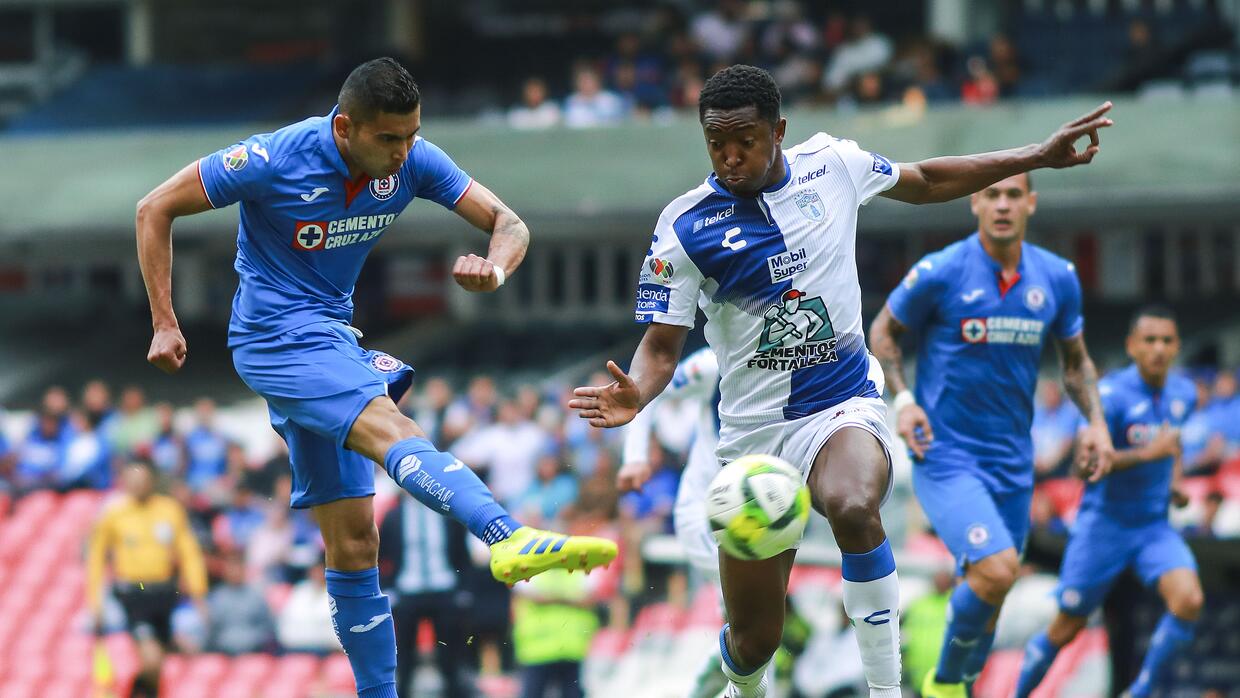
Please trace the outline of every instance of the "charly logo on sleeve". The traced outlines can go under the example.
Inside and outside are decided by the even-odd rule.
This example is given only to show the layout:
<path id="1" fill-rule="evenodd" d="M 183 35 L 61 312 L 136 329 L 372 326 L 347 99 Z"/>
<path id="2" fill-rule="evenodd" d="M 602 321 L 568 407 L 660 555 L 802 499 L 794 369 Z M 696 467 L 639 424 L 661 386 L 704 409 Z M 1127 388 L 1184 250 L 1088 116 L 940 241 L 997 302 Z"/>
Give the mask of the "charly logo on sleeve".
<path id="1" fill-rule="evenodd" d="M 747 367 L 781 371 L 786 371 L 838 361 L 837 340 L 825 304 L 821 297 L 807 298 L 802 290 L 790 289 L 782 294 L 779 302 L 767 308 L 763 315 L 764 323 L 755 354 L 747 361 Z"/>

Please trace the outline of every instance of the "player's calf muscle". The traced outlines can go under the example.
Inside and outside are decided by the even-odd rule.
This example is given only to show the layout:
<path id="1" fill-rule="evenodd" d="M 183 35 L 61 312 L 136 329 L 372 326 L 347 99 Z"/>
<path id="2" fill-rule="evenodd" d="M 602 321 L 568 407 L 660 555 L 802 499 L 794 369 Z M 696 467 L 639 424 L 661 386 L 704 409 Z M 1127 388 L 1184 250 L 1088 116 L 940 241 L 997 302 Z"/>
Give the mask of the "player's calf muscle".
<path id="1" fill-rule="evenodd" d="M 401 413 L 391 399 L 385 396 L 379 396 L 372 400 L 355 419 L 346 440 L 346 447 L 374 461 L 382 464 L 392 446 L 402 440 L 415 437 L 425 437 L 424 432 L 410 419 Z"/>

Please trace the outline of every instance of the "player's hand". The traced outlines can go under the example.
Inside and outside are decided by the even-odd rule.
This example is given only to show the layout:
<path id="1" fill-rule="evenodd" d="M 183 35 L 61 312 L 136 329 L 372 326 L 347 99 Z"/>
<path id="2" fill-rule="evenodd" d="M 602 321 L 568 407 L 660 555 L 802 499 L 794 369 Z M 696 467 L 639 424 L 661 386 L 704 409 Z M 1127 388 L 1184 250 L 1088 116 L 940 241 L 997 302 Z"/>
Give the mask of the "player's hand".
<path id="1" fill-rule="evenodd" d="M 1092 111 L 1063 125 L 1045 141 L 1041 145 L 1039 151 L 1039 160 L 1042 167 L 1055 168 L 1065 168 L 1089 163 L 1100 149 L 1099 129 L 1111 126 L 1114 122 L 1104 115 L 1113 107 L 1111 102 L 1107 101 Z M 1082 151 L 1078 151 L 1075 144 L 1082 136 L 1088 136 L 1091 143 Z"/>
<path id="2" fill-rule="evenodd" d="M 156 329 L 148 353 L 147 360 L 165 373 L 173 374 L 180 370 L 185 362 L 187 354 L 187 347 L 185 339 L 179 328 Z"/>
<path id="3" fill-rule="evenodd" d="M 650 479 L 652 472 L 650 462 L 631 462 L 623 464 L 617 475 L 617 487 L 621 492 L 638 491 Z"/>
<path id="4" fill-rule="evenodd" d="M 897 431 L 904 440 L 916 459 L 922 459 L 934 438 L 932 429 L 927 415 L 922 407 L 914 403 L 905 406 L 897 415 Z"/>
<path id="5" fill-rule="evenodd" d="M 579 387 L 574 390 L 575 398 L 569 401 L 569 407 L 578 411 L 578 416 L 589 421 L 591 426 L 602 428 L 620 426 L 629 423 L 639 411 L 640 391 L 635 382 L 612 361 L 608 361 L 607 369 L 616 380 L 605 386 Z"/>
<path id="6" fill-rule="evenodd" d="M 466 256 L 461 256 L 456 260 L 453 270 L 453 276 L 456 283 L 466 290 L 473 292 L 488 292 L 495 291 L 499 286 L 499 280 L 495 270 L 495 265 L 486 259 L 471 253 Z"/>
<path id="7" fill-rule="evenodd" d="M 1155 436 L 1145 448 L 1145 460 L 1158 460 L 1180 454 L 1180 446 L 1179 431 L 1165 421 L 1158 430 Z"/>
<path id="8" fill-rule="evenodd" d="M 1077 467 L 1079 475 L 1088 482 L 1093 483 L 1098 481 L 1111 472 L 1114 456 L 1114 450 L 1108 429 L 1105 424 L 1091 424 L 1081 431 L 1077 454 Z"/>

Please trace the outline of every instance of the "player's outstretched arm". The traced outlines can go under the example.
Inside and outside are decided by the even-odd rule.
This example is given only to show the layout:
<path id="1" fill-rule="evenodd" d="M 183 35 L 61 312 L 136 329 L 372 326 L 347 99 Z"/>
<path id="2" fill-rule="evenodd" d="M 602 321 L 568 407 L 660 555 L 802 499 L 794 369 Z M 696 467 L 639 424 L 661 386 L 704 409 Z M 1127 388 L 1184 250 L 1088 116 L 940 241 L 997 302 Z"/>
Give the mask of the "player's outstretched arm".
<path id="1" fill-rule="evenodd" d="M 899 181 L 880 196 L 915 204 L 944 202 L 969 195 L 1007 177 L 1039 168 L 1066 168 L 1090 163 L 1100 149 L 1099 130 L 1112 125 L 1113 121 L 1105 115 L 1113 105 L 1108 101 L 1086 114 L 1063 125 L 1043 142 L 1010 149 L 973 155 L 938 157 L 912 163 L 900 163 Z M 1078 151 L 1075 143 L 1087 135 L 1091 142 L 1084 150 Z"/>
<path id="2" fill-rule="evenodd" d="M 1057 340 L 1057 345 L 1063 372 L 1063 380 L 1065 391 L 1088 420 L 1088 424 L 1081 432 L 1078 444 L 1077 464 L 1080 471 L 1090 482 L 1096 482 L 1111 472 L 1115 455 L 1098 388 L 1098 376 L 1096 367 L 1088 353 L 1082 332 L 1072 337 Z"/>
<path id="3" fill-rule="evenodd" d="M 895 318 L 886 304 L 870 326 L 869 341 L 871 350 L 882 366 L 888 390 L 896 397 L 894 407 L 897 417 L 897 430 L 917 459 L 923 458 L 933 438 L 933 433 L 928 417 L 923 408 L 915 402 L 903 372 L 903 359 L 899 341 L 907 328 Z"/>
<path id="4" fill-rule="evenodd" d="M 180 369 L 186 359 L 187 348 L 173 309 L 171 295 L 172 241 L 172 222 L 175 218 L 199 213 L 212 208 L 199 178 L 198 163 L 194 162 L 185 167 L 150 192 L 138 202 L 135 220 L 138 256 L 151 310 L 154 333 L 147 360 L 167 373 L 173 373 Z"/>
<path id="5" fill-rule="evenodd" d="M 496 290 L 522 262 L 530 241 L 530 233 L 525 223 L 489 189 L 474 181 L 454 209 L 456 213 L 476 227 L 492 236 L 486 259 L 473 254 L 459 257 L 454 266 L 453 275 L 457 283 L 468 291 L 487 292 Z"/>
<path id="6" fill-rule="evenodd" d="M 607 367 L 615 381 L 605 386 L 585 386 L 576 388 L 568 407 L 578 411 L 578 416 L 589 421 L 592 426 L 601 428 L 620 426 L 628 423 L 646 405 L 664 390 L 675 372 L 689 328 L 673 325 L 652 322 L 648 327 L 633 357 L 630 374 L 625 374 L 614 362 L 609 361 Z"/>

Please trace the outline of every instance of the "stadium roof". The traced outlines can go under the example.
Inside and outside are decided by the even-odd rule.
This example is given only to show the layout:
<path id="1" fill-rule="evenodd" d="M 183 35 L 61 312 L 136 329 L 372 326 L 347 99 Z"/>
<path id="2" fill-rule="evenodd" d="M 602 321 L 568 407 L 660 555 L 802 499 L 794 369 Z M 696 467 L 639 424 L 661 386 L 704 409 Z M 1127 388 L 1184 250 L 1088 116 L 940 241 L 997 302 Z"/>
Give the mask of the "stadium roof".
<path id="1" fill-rule="evenodd" d="M 607 234 L 638 228 L 645 234 L 666 202 L 700 182 L 709 167 L 696 121 L 685 117 L 666 124 L 633 124 L 609 129 L 520 132 L 476 122 L 438 120 L 429 104 L 423 134 L 446 149 L 465 169 L 507 201 L 544 236 Z M 1240 100 L 1163 103 L 1120 101 L 1112 112 L 1116 125 L 1104 132 L 1102 153 L 1091 167 L 1039 174 L 1035 181 L 1042 198 L 1041 220 L 1083 225 L 1139 223 L 1174 212 L 1175 221 L 1234 219 L 1240 211 Z M 0 243 L 131 239 L 135 201 L 167 176 L 200 155 L 277 125 L 267 124 L 182 130 L 69 132 L 54 136 L 0 138 L 5 174 L 0 193 Z M 1009 103 L 986 108 L 949 107 L 914 116 L 896 109 L 853 113 L 795 110 L 789 114 L 789 142 L 796 143 L 819 129 L 854 140 L 897 161 L 990 150 L 1040 141 L 1060 124 L 1092 108 L 1099 98 Z M 874 230 L 912 230 L 934 224 L 970 225 L 967 207 L 957 203 L 918 208 L 880 201 L 862 216 L 862 227 Z M 440 242 L 460 234 L 459 222 L 444 226 L 451 216 L 424 202 L 394 224 L 402 232 L 422 231 L 418 238 Z M 235 212 L 214 212 L 178 223 L 179 234 L 213 236 L 235 229 Z"/>

